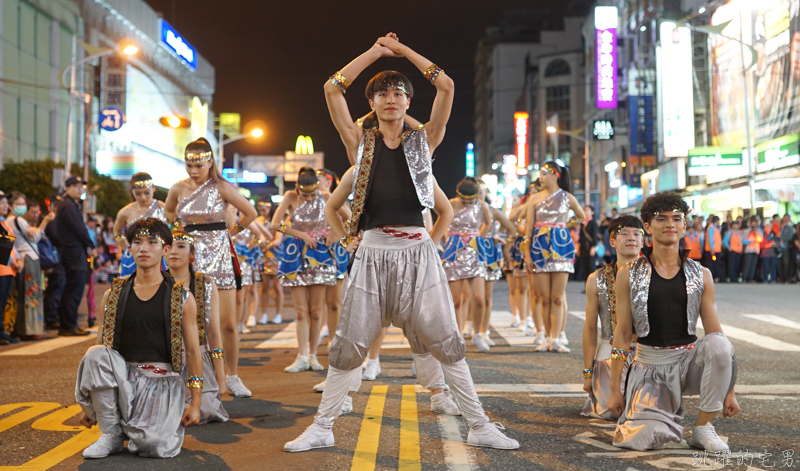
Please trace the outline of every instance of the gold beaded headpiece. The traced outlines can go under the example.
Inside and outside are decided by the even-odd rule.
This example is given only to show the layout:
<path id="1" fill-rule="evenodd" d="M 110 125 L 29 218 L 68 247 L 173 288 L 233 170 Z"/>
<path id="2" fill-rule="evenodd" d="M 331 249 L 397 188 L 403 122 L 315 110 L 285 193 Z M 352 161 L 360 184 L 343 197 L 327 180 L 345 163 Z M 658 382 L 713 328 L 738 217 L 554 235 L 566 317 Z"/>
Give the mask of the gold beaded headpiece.
<path id="1" fill-rule="evenodd" d="M 642 237 L 644 237 L 644 229 L 635 226 L 629 225 L 623 225 L 614 229 L 609 235 L 612 239 L 616 237 L 621 229 L 630 228 L 638 230 L 641 234 Z"/>
<path id="2" fill-rule="evenodd" d="M 185 152 L 185 162 L 190 163 L 203 163 L 211 160 L 212 155 L 212 151 L 206 151 L 202 152 Z"/>
<path id="3" fill-rule="evenodd" d="M 401 91 L 407 95 L 410 95 L 407 87 L 404 83 L 395 81 L 387 81 L 382 83 L 380 90 L 388 89 L 390 87 L 397 89 Z"/>
<path id="4" fill-rule="evenodd" d="M 556 174 L 559 178 L 561 177 L 561 173 L 560 171 L 555 165 L 548 162 L 548 163 L 543 164 L 540 169 L 540 172 L 551 173 L 552 173 Z"/>
<path id="5" fill-rule="evenodd" d="M 194 238 L 188 234 L 180 233 L 177 234 L 173 233 L 173 241 L 182 241 L 190 244 L 194 244 Z"/>
<path id="6" fill-rule="evenodd" d="M 149 229 L 143 228 L 133 235 L 131 239 L 132 240 L 138 237 L 153 237 L 157 240 L 163 245 L 167 245 L 164 240 L 159 234 L 155 232 L 151 232 Z"/>
<path id="7" fill-rule="evenodd" d="M 458 196 L 463 199 L 466 200 L 472 200 L 478 198 L 479 194 L 471 195 L 466 195 L 462 193 L 457 189 L 456 191 Z"/>
<path id="8" fill-rule="evenodd" d="M 153 181 L 150 179 L 147 180 L 131 182 L 131 189 L 142 189 L 153 188 Z"/>
<path id="9" fill-rule="evenodd" d="M 668 210 L 654 212 L 653 216 L 654 218 L 664 213 L 671 212 L 676 212 L 681 214 L 682 219 L 686 220 L 686 213 L 684 213 L 684 211 L 679 208 L 676 207 Z"/>
<path id="10" fill-rule="evenodd" d="M 314 192 L 319 186 L 319 180 L 312 185 L 306 185 L 306 186 L 298 184 L 296 185 L 297 187 L 301 192 L 308 193 Z"/>

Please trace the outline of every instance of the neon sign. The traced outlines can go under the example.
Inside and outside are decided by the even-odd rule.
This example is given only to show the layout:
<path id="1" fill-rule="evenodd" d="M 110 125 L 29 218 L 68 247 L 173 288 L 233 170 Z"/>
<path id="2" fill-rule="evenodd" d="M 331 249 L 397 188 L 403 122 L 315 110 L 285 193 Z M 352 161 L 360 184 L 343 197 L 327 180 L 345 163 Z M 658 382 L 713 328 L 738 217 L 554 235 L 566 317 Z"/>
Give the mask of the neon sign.
<path id="1" fill-rule="evenodd" d="M 197 53 L 194 47 L 193 47 L 180 36 L 175 29 L 168 24 L 164 19 L 161 19 L 161 43 L 173 52 L 185 62 L 192 70 L 196 70 L 197 66 Z"/>
<path id="2" fill-rule="evenodd" d="M 528 126 L 529 114 L 526 112 L 514 112 L 515 138 L 515 151 L 517 158 L 516 164 L 518 168 L 525 168 L 528 164 Z"/>
<path id="3" fill-rule="evenodd" d="M 595 7 L 596 53 L 596 108 L 601 109 L 614 109 L 618 107 L 617 86 L 617 37 L 618 15 L 617 7 L 603 6 Z"/>
<path id="4" fill-rule="evenodd" d="M 314 154 L 314 148 L 312 140 L 310 136 L 299 135 L 296 142 L 295 153 L 298 154 Z"/>
<path id="5" fill-rule="evenodd" d="M 474 147 L 472 143 L 467 143 L 466 160 L 466 175 L 474 177 L 475 176 L 474 157 Z"/>

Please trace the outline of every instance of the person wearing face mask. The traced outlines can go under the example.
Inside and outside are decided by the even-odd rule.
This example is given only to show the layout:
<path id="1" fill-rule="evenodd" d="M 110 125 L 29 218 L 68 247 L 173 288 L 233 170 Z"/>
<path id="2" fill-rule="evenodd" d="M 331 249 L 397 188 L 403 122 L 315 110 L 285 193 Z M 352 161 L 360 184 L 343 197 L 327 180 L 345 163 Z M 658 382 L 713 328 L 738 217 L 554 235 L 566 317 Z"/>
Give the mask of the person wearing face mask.
<path id="1" fill-rule="evenodd" d="M 126 229 L 139 219 L 153 217 L 167 222 L 164 209 L 164 203 L 154 198 L 155 189 L 151 176 L 143 171 L 132 175 L 130 182 L 130 193 L 132 202 L 121 209 L 118 213 L 114 223 L 114 237 L 117 242 L 117 249 L 116 254 L 120 262 L 120 276 L 125 277 L 130 275 L 135 269 L 135 262 L 130 253 L 125 235 Z M 162 268 L 166 269 L 166 265 L 162 262 Z"/>
<path id="2" fill-rule="evenodd" d="M 19 258 L 21 270 L 16 275 L 16 286 L 17 314 L 14 330 L 14 334 L 20 339 L 35 340 L 40 338 L 44 330 L 44 312 L 43 293 L 44 285 L 37 244 L 44 234 L 46 226 L 56 217 L 54 213 L 48 213 L 39 227 L 31 227 L 24 217 L 28 211 L 25 194 L 19 192 L 12 192 L 8 199 L 11 207 L 6 223 L 16 238 L 14 246 Z"/>
<path id="3" fill-rule="evenodd" d="M 230 417 L 222 404 L 220 396 L 225 393 L 224 354 L 219 323 L 219 301 L 216 286 L 209 276 L 194 271 L 192 267 L 195 256 L 194 237 L 181 230 L 172 230 L 173 241 L 167 257 L 169 275 L 177 282 L 188 288 L 197 305 L 197 325 L 203 369 L 202 401 L 198 425 L 216 421 L 225 422 Z M 189 379 L 188 365 L 184 363 L 182 373 L 185 381 Z M 187 406 L 191 404 L 191 389 L 185 388 Z"/>

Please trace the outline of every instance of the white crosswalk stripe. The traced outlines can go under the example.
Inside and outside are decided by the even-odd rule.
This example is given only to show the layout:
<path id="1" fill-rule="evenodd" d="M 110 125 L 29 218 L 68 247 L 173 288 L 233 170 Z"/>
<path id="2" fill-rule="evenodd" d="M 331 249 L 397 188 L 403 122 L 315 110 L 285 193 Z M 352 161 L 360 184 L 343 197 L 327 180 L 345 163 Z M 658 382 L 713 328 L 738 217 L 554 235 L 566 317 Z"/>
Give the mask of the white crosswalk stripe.
<path id="1" fill-rule="evenodd" d="M 0 355 L 1 356 L 27 356 L 38 355 L 52 351 L 57 349 L 82 343 L 90 340 L 96 342 L 97 329 L 92 329 L 89 336 L 62 337 L 58 337 L 46 340 L 39 341 L 29 344 L 4 351 Z"/>
<path id="2" fill-rule="evenodd" d="M 800 330 L 800 323 L 790 320 L 780 316 L 769 314 L 744 314 L 743 317 L 745 317 L 757 320 L 779 326 L 797 330 Z"/>

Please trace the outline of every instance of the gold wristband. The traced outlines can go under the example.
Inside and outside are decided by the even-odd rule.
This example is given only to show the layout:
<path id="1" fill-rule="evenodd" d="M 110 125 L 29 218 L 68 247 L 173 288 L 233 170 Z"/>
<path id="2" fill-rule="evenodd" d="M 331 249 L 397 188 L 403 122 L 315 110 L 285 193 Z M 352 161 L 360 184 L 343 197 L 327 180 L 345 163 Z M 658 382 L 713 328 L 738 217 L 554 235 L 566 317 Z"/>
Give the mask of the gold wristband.
<path id="1" fill-rule="evenodd" d="M 347 89 L 351 85 L 351 81 L 346 78 L 339 70 L 335 74 L 330 77 L 331 83 L 335 86 L 345 95 Z"/>
<path id="2" fill-rule="evenodd" d="M 424 76 L 432 85 L 441 73 L 442 74 L 444 71 L 435 64 L 434 63 L 423 72 Z"/>

